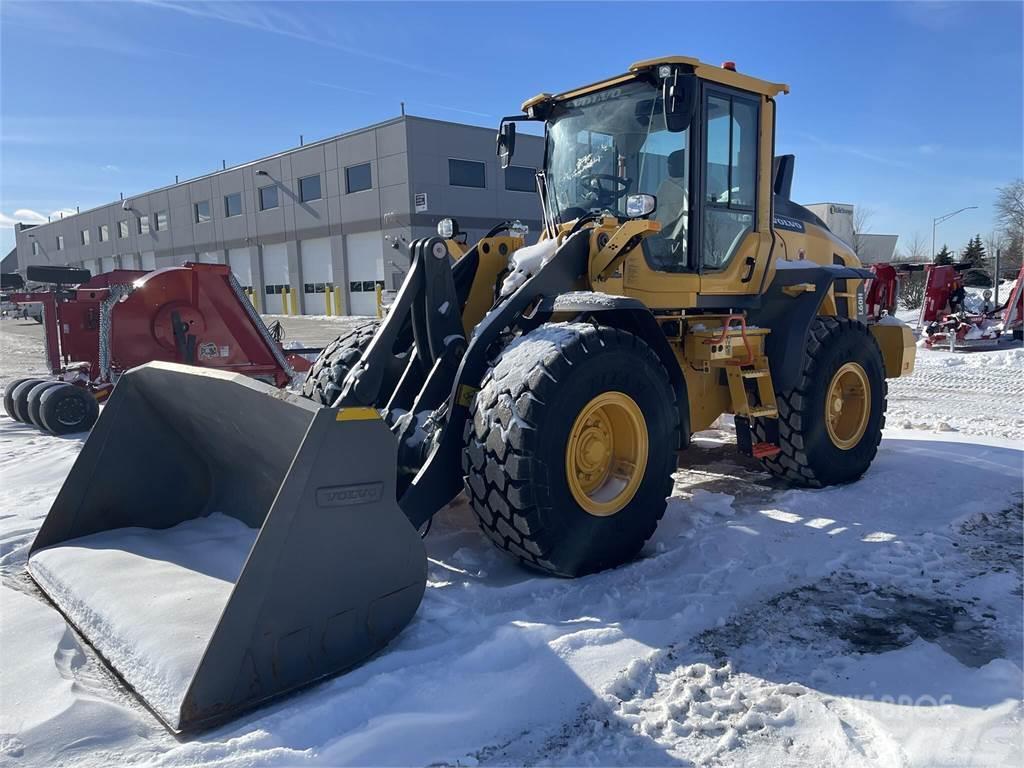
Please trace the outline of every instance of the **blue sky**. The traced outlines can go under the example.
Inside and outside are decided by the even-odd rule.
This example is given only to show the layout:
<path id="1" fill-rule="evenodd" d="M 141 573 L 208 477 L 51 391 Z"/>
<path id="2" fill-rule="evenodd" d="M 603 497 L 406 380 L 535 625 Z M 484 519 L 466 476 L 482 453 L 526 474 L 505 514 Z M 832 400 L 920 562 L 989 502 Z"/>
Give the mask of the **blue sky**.
<path id="1" fill-rule="evenodd" d="M 362 3 L 24 2 L 5 0 L 0 15 L 0 252 L 13 247 L 12 219 L 29 221 L 61 209 L 87 208 L 205 172 L 295 146 L 301 132 L 308 142 L 395 116 L 403 99 L 409 113 L 490 126 L 536 92 L 562 90 L 624 71 L 632 61 L 675 52 L 713 62 L 734 59 L 741 71 L 791 85 L 792 93 L 781 98 L 776 151 L 797 154 L 794 198 L 801 202 L 841 201 L 871 208 L 870 232 L 899 233 L 902 246 L 917 232 L 930 247 L 932 217 L 969 205 L 978 206 L 939 227 L 939 240 L 960 248 L 975 232 L 991 232 L 995 188 L 1023 174 L 1024 98 L 1024 4 L 1018 3 L 540 3 Z"/>

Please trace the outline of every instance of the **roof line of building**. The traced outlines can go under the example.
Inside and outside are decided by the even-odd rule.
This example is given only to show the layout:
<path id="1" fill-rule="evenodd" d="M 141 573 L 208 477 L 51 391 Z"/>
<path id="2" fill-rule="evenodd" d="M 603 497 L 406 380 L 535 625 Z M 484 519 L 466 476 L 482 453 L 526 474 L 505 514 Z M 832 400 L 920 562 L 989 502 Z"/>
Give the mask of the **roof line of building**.
<path id="1" fill-rule="evenodd" d="M 132 195 L 124 195 L 122 199 L 104 203 L 61 217 L 57 221 L 88 214 L 138 195 L 147 195 L 154 194 L 230 172 L 240 170 L 261 163 L 273 160 L 294 152 L 324 145 L 331 142 L 402 122 L 409 119 L 419 121 L 473 128 L 480 130 L 493 130 L 486 127 L 414 115 L 405 114 L 356 129 L 344 132 L 311 142 L 298 145 L 272 154 L 239 164 L 218 169 L 211 172 L 179 181 Z"/>

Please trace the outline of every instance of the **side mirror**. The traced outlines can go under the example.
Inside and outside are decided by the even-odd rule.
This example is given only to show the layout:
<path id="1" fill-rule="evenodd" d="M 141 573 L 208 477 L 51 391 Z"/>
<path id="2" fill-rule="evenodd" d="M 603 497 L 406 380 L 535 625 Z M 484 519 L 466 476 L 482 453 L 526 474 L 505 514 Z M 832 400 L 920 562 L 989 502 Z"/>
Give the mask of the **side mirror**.
<path id="1" fill-rule="evenodd" d="M 692 121 L 696 99 L 697 84 L 695 75 L 681 73 L 676 69 L 664 75 L 662 82 L 664 111 L 666 127 L 669 132 L 678 133 L 687 129 Z"/>
<path id="2" fill-rule="evenodd" d="M 515 146 L 516 130 L 514 122 L 503 122 L 500 127 L 497 138 L 497 154 L 500 159 L 502 168 L 508 168 L 514 153 Z"/>
<path id="3" fill-rule="evenodd" d="M 631 194 L 626 199 L 626 216 L 631 219 L 644 217 L 651 214 L 656 210 L 657 204 L 656 196 L 649 194 Z"/>

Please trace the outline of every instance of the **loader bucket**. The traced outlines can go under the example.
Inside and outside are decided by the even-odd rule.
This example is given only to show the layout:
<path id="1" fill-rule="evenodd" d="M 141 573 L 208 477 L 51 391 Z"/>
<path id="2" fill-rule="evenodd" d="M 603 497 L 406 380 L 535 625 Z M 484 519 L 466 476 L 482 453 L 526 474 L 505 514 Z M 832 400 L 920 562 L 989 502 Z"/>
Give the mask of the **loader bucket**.
<path id="1" fill-rule="evenodd" d="M 242 375 L 154 362 L 122 375 L 29 550 L 28 572 L 55 605 L 115 671 L 168 727 L 176 732 L 212 725 L 270 698 L 353 667 L 386 645 L 414 617 L 426 583 L 426 556 L 420 537 L 396 503 L 396 439 L 373 410 L 324 408 Z"/>

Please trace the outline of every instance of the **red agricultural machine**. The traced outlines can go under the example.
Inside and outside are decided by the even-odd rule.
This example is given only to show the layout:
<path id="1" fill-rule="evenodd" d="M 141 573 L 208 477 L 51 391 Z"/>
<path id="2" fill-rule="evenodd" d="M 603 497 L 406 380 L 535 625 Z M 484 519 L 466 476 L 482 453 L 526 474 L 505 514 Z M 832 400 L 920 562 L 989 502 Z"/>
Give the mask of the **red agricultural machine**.
<path id="1" fill-rule="evenodd" d="M 868 283 L 865 293 L 865 303 L 868 316 L 877 319 L 884 313 L 895 315 L 900 281 L 913 272 L 925 271 L 924 298 L 918 320 L 918 327 L 923 334 L 927 348 L 948 348 L 953 351 L 991 349 L 1015 340 L 1020 340 L 1024 321 L 1024 267 L 1020 271 L 1005 303 L 996 306 L 989 303 L 989 296 L 983 296 L 981 300 L 972 300 L 965 287 L 963 275 L 969 267 L 965 265 L 903 264 L 876 264 L 871 266 L 874 276 Z"/>
<path id="2" fill-rule="evenodd" d="M 262 321 L 226 265 L 191 263 L 153 271 L 118 270 L 92 277 L 88 270 L 30 265 L 25 272 L 29 282 L 52 285 L 46 290 L 10 293 L 7 298 L 15 304 L 41 303 L 47 363 L 53 379 L 20 379 L 10 382 L 4 390 L 4 406 L 8 416 L 58 435 L 88 430 L 98 417 L 99 405 L 109 394 L 123 371 L 153 361 L 175 362 L 248 375 L 279 387 L 288 386 L 296 372 L 308 371 L 309 363 L 301 354 L 311 350 L 284 350 Z"/>

